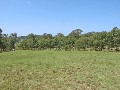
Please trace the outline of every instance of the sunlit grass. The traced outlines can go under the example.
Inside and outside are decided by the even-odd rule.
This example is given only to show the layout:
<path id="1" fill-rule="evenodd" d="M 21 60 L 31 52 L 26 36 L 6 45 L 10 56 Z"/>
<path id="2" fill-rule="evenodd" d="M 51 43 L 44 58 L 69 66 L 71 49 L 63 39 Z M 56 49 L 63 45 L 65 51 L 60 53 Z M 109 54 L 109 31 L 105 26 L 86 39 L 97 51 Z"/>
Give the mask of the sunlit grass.
<path id="1" fill-rule="evenodd" d="M 17 51 L 13 52 L 10 52 L 0 53 L 0 89 L 3 90 L 19 90 L 17 89 L 26 90 L 119 90 L 120 88 L 120 53 L 112 52 L 98 52 L 90 51 L 92 52 L 86 51 Z"/>

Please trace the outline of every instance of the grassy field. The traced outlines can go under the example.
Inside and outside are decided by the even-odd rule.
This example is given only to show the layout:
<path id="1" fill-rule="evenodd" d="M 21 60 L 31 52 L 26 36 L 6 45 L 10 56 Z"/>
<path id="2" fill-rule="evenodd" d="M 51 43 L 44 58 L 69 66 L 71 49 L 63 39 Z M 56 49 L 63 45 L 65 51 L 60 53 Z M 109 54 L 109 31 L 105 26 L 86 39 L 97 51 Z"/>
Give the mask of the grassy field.
<path id="1" fill-rule="evenodd" d="M 14 52 L 8 52 L 0 53 L 0 90 L 120 90 L 120 53 L 112 52 L 108 52 L 80 51 L 16 51 Z"/>

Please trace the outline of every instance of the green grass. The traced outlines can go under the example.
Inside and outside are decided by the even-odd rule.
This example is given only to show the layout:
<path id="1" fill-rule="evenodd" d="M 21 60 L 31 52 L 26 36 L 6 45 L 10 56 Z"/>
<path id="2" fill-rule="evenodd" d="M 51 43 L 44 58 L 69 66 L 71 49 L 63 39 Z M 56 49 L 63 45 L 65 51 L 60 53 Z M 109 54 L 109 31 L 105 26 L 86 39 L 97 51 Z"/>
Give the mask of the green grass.
<path id="1" fill-rule="evenodd" d="M 0 53 L 0 90 L 120 90 L 120 53 L 112 52 L 108 52 L 80 51 L 16 51 L 14 52 L 8 52 Z"/>

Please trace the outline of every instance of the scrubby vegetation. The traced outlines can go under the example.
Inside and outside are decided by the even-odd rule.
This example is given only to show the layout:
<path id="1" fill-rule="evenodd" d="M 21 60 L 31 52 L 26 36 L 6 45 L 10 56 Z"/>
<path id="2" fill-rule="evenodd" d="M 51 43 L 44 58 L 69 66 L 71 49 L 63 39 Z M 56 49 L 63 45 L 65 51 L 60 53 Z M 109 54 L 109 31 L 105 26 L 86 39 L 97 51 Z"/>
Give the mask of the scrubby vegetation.
<path id="1" fill-rule="evenodd" d="M 64 50 L 68 51 L 73 50 L 84 50 L 82 51 L 88 50 L 103 51 L 101 50 L 114 51 L 119 51 L 120 49 L 120 29 L 119 29 L 116 27 L 115 27 L 109 32 L 104 31 L 100 32 L 90 32 L 83 34 L 81 29 L 78 29 L 74 30 L 66 36 L 65 35 L 61 33 L 56 33 L 58 34 L 54 36 L 51 34 L 44 33 L 43 35 L 36 35 L 32 33 L 27 36 L 21 36 L 17 37 L 17 33 L 13 33 L 9 35 L 5 34 L 2 34 L 2 29 L 0 29 L 0 47 L 1 51 L 9 51 L 15 49 L 15 48 L 21 50 L 52 50 L 50 49 L 59 50 Z"/>

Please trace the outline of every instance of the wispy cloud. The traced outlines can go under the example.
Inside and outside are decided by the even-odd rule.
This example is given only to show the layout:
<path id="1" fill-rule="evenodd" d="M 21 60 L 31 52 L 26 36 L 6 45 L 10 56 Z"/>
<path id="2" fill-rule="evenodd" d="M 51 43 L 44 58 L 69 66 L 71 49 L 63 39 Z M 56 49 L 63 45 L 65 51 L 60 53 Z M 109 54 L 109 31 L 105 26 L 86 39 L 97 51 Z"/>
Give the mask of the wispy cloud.
<path id="1" fill-rule="evenodd" d="M 28 1 L 25 3 L 30 4 L 31 4 L 31 1 Z"/>
<path id="2" fill-rule="evenodd" d="M 15 2 L 17 0 L 12 0 L 12 2 Z"/>

